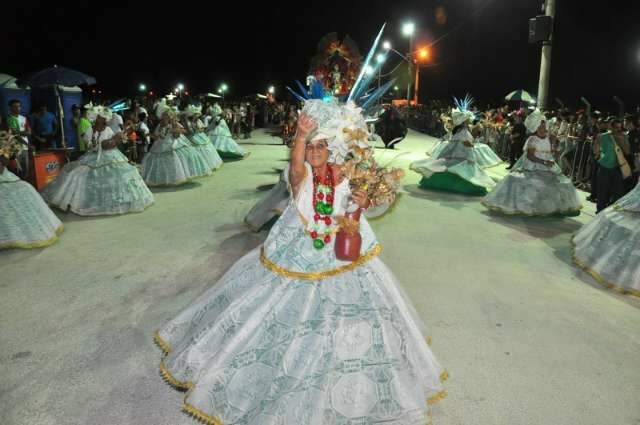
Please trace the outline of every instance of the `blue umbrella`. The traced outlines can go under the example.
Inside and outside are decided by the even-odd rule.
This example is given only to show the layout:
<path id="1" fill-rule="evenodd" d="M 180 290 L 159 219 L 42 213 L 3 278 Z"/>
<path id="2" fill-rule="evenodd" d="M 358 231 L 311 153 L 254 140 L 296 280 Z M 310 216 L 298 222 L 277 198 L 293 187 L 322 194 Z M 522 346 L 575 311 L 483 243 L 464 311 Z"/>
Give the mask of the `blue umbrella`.
<path id="1" fill-rule="evenodd" d="M 61 140 L 62 146 L 66 149 L 66 143 L 64 135 L 64 113 L 61 102 L 58 86 L 64 86 L 91 85 L 96 84 L 96 79 L 93 77 L 78 71 L 54 65 L 53 67 L 47 68 L 29 75 L 24 81 L 32 87 L 51 86 L 55 87 L 55 92 L 58 105 L 58 116 L 60 121 L 61 135 Z"/>
<path id="2" fill-rule="evenodd" d="M 35 72 L 29 75 L 25 80 L 31 87 L 58 85 L 69 86 L 84 85 L 82 84 L 91 85 L 96 84 L 96 79 L 93 77 L 78 71 L 62 67 L 55 66 Z"/>

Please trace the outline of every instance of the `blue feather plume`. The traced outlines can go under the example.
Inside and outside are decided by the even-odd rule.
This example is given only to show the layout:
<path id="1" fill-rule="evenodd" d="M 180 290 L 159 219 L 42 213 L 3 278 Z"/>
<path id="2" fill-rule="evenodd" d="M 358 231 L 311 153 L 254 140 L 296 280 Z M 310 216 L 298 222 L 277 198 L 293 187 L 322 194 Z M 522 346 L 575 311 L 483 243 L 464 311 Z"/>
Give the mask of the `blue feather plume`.
<path id="1" fill-rule="evenodd" d="M 395 78 L 375 90 L 372 94 L 368 96 L 366 100 L 362 105 L 362 109 L 366 111 L 369 107 L 373 105 L 380 97 L 384 95 L 395 82 Z"/>
<path id="2" fill-rule="evenodd" d="M 374 42 L 372 47 L 368 53 L 365 61 L 361 69 L 358 77 L 347 100 L 353 100 L 357 94 L 363 90 L 360 86 L 361 82 L 366 70 L 371 62 L 378 45 L 386 24 L 385 22 L 380 30 Z"/>
<path id="3" fill-rule="evenodd" d="M 306 99 L 296 92 L 291 88 L 288 86 L 286 86 L 287 90 L 297 99 L 302 102 L 304 102 Z"/>

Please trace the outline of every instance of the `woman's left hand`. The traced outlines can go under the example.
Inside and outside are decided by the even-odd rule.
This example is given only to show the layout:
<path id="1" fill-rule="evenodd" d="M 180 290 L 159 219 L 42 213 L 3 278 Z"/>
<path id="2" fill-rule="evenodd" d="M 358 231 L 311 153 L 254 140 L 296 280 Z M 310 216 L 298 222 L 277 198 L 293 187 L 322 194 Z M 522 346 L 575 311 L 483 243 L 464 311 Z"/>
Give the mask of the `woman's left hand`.
<path id="1" fill-rule="evenodd" d="M 368 208 L 370 204 L 370 200 L 368 198 L 367 192 L 363 190 L 357 190 L 352 193 L 353 202 L 354 201 L 360 208 L 364 209 Z"/>

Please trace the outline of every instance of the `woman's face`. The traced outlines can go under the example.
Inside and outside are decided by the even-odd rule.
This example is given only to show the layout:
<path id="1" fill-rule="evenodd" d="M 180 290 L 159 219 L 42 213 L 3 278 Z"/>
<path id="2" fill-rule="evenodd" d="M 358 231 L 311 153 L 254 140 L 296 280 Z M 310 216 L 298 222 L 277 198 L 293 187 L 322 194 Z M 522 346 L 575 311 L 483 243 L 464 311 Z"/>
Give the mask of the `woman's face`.
<path id="1" fill-rule="evenodd" d="M 547 133 L 546 122 L 543 121 L 538 128 L 537 133 L 536 131 L 537 136 L 541 138 L 545 138 L 547 135 Z"/>
<path id="2" fill-rule="evenodd" d="M 319 140 L 312 141 L 306 144 L 305 159 L 313 168 L 318 168 L 322 167 L 327 163 L 329 156 L 328 143 L 326 139 L 321 139 Z"/>

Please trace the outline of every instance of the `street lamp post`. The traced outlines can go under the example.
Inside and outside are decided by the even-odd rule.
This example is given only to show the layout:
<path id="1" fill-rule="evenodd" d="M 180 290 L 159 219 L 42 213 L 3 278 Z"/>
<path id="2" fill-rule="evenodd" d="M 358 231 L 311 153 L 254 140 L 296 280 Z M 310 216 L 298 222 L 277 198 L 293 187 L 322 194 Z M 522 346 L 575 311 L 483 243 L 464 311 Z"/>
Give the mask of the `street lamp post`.
<path id="1" fill-rule="evenodd" d="M 409 37 L 409 53 L 407 54 L 408 62 L 408 75 L 409 77 L 407 87 L 407 102 L 409 105 L 411 98 L 411 87 L 413 76 L 413 46 L 415 27 L 414 23 L 408 22 L 403 25 L 402 31 L 404 35 Z"/>
<path id="2" fill-rule="evenodd" d="M 414 91 L 414 103 L 418 106 L 419 96 L 420 70 L 420 61 L 428 61 L 430 54 L 429 48 L 423 48 L 418 51 L 417 57 L 418 59 L 415 64 L 416 68 L 415 82 Z"/>
<path id="3" fill-rule="evenodd" d="M 228 89 L 228 88 L 227 84 L 223 83 L 222 83 L 220 87 L 218 89 L 218 93 L 220 93 L 222 97 L 222 101 L 224 102 L 224 97 L 225 93 Z"/>

